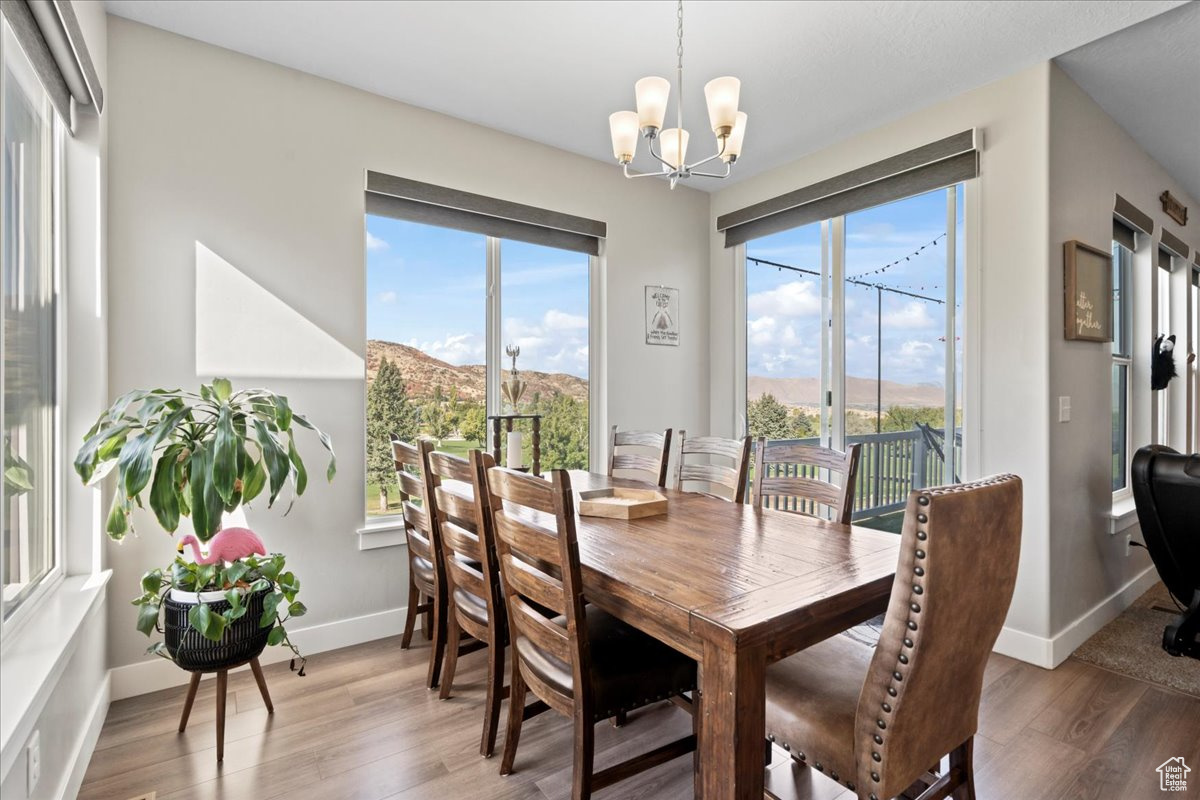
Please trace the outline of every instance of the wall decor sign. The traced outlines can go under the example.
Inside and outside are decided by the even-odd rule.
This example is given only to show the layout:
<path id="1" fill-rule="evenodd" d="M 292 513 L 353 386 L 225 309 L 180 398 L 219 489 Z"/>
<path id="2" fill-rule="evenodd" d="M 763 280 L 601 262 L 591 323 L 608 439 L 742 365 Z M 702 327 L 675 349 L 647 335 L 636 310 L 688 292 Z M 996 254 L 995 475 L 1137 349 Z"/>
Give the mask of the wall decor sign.
<path id="1" fill-rule="evenodd" d="M 675 288 L 646 285 L 645 289 L 646 345 L 679 346 L 679 290 Z"/>
<path id="2" fill-rule="evenodd" d="M 1181 203 L 1177 198 L 1173 197 L 1169 191 L 1164 191 L 1159 198 L 1162 204 L 1163 211 L 1181 226 L 1186 226 L 1188 217 L 1188 208 Z"/>
<path id="3" fill-rule="evenodd" d="M 1101 342 L 1112 342 L 1112 276 L 1111 253 L 1073 240 L 1064 243 L 1064 257 L 1065 339 Z"/>

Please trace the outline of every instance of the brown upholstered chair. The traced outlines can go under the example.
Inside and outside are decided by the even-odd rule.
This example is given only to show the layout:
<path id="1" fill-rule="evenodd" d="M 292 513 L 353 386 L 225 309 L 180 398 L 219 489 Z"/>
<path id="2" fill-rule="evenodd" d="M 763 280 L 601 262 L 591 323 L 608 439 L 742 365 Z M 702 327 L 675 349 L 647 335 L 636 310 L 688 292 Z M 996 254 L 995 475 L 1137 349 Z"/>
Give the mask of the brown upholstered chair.
<path id="1" fill-rule="evenodd" d="M 840 634 L 767 668 L 767 738 L 788 750 L 796 761 L 821 771 L 855 791 L 862 800 L 883 800 L 903 793 L 912 798 L 974 798 L 972 752 L 985 667 L 1012 598 L 1019 559 L 1022 512 L 1022 485 L 1018 477 L 1006 474 L 967 484 L 911 492 L 905 513 L 899 563 L 879 643 L 874 649 Z M 949 769 L 939 774 L 941 758 L 949 753 Z"/>
<path id="2" fill-rule="evenodd" d="M 672 435 L 672 429 L 668 428 L 662 433 L 647 431 L 620 431 L 614 424 L 610 433 L 608 474 L 611 478 L 616 470 L 639 473 L 638 479 L 642 479 L 662 487 L 666 486 Z M 636 452 L 626 452 L 630 448 L 634 448 Z M 655 451 L 653 455 L 646 452 Z"/>
<path id="3" fill-rule="evenodd" d="M 757 441 L 753 494 L 753 502 L 761 506 L 819 516 L 822 506 L 829 509 L 833 519 L 847 525 L 851 519 L 861 445 L 852 443 L 845 453 L 821 446 L 797 444 L 785 441 L 770 442 L 763 436 Z M 840 485 L 824 480 L 819 476 L 822 469 L 842 476 Z"/>
<path id="4" fill-rule="evenodd" d="M 683 491 L 685 482 L 704 484 L 703 494 L 739 503 L 745 503 L 752 444 L 752 438 L 748 436 L 740 440 L 711 436 L 701 436 L 688 438 L 685 431 L 679 430 L 680 443 L 677 475 L 678 487 Z M 732 466 L 721 463 L 688 463 L 687 456 L 715 457 L 729 460 Z"/>
<path id="5" fill-rule="evenodd" d="M 696 735 L 691 735 L 601 771 L 593 773 L 594 724 L 659 700 L 679 698 L 696 688 L 696 664 L 692 660 L 584 601 L 573 497 L 568 472 L 554 469 L 548 481 L 496 466 L 487 473 L 496 544 L 508 614 L 513 657 L 510 704 L 501 774 L 511 774 L 523 720 L 550 708 L 573 719 L 575 739 L 572 800 L 586 800 L 592 793 L 620 780 L 696 749 Z M 525 702 L 529 690 L 540 700 L 526 707 Z M 554 611 L 558 616 L 546 617 L 543 609 Z"/>
<path id="6" fill-rule="evenodd" d="M 417 615 L 424 615 L 423 626 L 426 636 L 433 639 L 426 685 L 432 689 L 438 686 L 444 655 L 446 636 L 446 600 L 444 565 L 435 518 L 427 513 L 432 504 L 427 473 L 428 456 L 434 446 L 426 440 L 420 440 L 414 445 L 392 438 L 395 467 L 402 501 L 403 518 L 409 557 L 409 591 L 407 617 L 401 643 L 402 650 L 409 648 Z"/>
<path id="7" fill-rule="evenodd" d="M 490 757 L 494 750 L 502 702 L 506 695 L 504 684 L 504 658 L 508 632 L 489 512 L 485 514 L 485 500 L 479 489 L 494 461 L 491 456 L 478 450 L 471 450 L 467 459 L 439 452 L 429 454 L 429 472 L 434 485 L 434 499 L 444 561 L 449 610 L 447 628 L 447 653 L 440 686 L 440 699 L 447 699 L 451 693 L 459 654 L 475 648 L 472 642 L 460 642 L 464 633 L 489 650 L 484 723 L 480 747 L 481 756 Z"/>

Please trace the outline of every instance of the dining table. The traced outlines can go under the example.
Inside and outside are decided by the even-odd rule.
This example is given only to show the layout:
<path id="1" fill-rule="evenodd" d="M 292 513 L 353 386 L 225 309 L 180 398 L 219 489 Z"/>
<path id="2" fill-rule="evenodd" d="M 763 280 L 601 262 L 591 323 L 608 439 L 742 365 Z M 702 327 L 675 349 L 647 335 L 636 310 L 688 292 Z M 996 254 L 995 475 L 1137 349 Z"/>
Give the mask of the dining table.
<path id="1" fill-rule="evenodd" d="M 899 535 L 785 511 L 729 502 L 717 498 L 574 469 L 570 477 L 578 508 L 578 492 L 616 487 L 653 488 L 667 498 L 667 513 L 630 520 L 578 515 L 577 527 L 585 600 L 698 661 L 700 723 L 694 795 L 705 800 L 762 800 L 765 780 L 765 674 L 768 665 L 884 612 L 898 565 Z"/>

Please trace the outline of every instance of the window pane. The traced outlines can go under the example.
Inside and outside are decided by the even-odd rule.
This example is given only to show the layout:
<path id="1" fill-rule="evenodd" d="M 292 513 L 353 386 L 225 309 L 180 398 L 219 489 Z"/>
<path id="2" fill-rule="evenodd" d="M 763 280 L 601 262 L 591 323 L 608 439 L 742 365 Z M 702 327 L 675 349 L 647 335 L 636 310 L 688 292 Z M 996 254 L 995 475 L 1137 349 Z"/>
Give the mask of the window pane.
<path id="1" fill-rule="evenodd" d="M 1112 351 L 1114 355 L 1129 357 L 1129 307 L 1127 299 L 1130 275 L 1131 254 L 1125 247 L 1113 242 L 1113 340 Z"/>
<path id="2" fill-rule="evenodd" d="M 512 354 L 517 353 L 516 368 L 523 387 L 516 403 L 515 413 L 541 414 L 541 469 L 583 469 L 588 467 L 589 423 L 588 391 L 589 365 L 589 258 L 582 254 L 527 243 L 504 240 L 501 247 L 502 385 L 511 378 Z M 523 465 L 532 464 L 532 441 L 528 422 L 514 429 L 523 429 Z M 512 397 L 502 398 L 503 413 L 513 413 Z"/>
<path id="3" fill-rule="evenodd" d="M 957 482 L 960 467 L 951 475 L 946 461 L 950 447 L 960 454 L 957 407 L 955 431 L 946 432 L 947 316 L 958 297 L 947 295 L 948 190 L 939 190 L 847 215 L 845 224 L 846 428 L 848 443 L 862 444 L 855 504 L 858 524 L 899 531 L 909 490 Z M 956 254 L 956 282 L 965 273 L 957 267 L 963 251 L 960 245 Z"/>
<path id="4" fill-rule="evenodd" d="M 749 435 L 774 439 L 816 439 L 820 434 L 820 415 L 827 408 L 821 396 L 822 382 L 821 322 L 822 318 L 821 259 L 821 230 L 819 222 L 747 242 L 746 273 L 746 374 L 747 421 Z"/>
<path id="5" fill-rule="evenodd" d="M 1127 484 L 1127 467 L 1128 463 L 1127 442 L 1127 432 L 1128 364 L 1114 362 L 1112 380 L 1112 451 L 1113 455 L 1112 476 L 1112 487 L 1114 492 L 1125 488 Z"/>
<path id="6" fill-rule="evenodd" d="M 50 185 L 50 123 L 46 98 L 5 25 L 4 40 L 3 105 L 4 148 L 2 160 L 3 272 L 3 429 L 4 461 L 3 546 L 3 593 L 6 618 L 31 592 L 39 580 L 52 569 L 55 559 L 55 383 L 56 324 L 54 267 L 51 246 Z"/>
<path id="7" fill-rule="evenodd" d="M 366 221 L 367 299 L 367 475 L 366 509 L 368 515 L 396 514 L 400 509 L 389 438 L 393 433 L 410 442 L 422 434 L 437 441 L 439 449 L 461 455 L 484 441 L 486 390 L 486 236 L 368 214 Z"/>

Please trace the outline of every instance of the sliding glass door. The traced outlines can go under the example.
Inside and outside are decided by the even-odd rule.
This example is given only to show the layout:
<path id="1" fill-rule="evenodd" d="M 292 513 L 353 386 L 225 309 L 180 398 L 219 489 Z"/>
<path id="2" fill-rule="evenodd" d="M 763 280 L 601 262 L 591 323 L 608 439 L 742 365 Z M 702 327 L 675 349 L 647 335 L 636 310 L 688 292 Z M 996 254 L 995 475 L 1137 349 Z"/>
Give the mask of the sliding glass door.
<path id="1" fill-rule="evenodd" d="M 854 512 L 856 524 L 899 531 L 904 503 L 910 489 L 958 481 L 961 470 L 962 321 L 960 312 L 963 280 L 961 187 L 957 185 L 754 240 L 746 244 L 747 429 L 753 436 L 805 440 L 841 449 L 856 443 L 862 446 Z"/>

